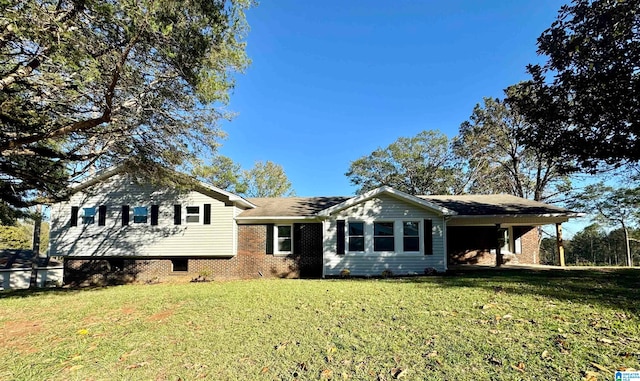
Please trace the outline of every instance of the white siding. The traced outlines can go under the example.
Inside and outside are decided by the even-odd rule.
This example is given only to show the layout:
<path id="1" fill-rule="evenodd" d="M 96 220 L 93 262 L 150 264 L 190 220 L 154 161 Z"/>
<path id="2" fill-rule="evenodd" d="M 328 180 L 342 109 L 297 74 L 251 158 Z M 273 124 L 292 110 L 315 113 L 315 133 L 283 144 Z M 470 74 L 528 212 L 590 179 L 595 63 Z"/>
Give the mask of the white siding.
<path id="1" fill-rule="evenodd" d="M 391 196 L 383 194 L 341 211 L 324 222 L 324 275 L 339 275 L 343 269 L 348 269 L 352 275 L 379 275 L 385 270 L 389 270 L 396 274 L 423 274 L 426 268 L 433 268 L 439 271 L 446 271 L 446 235 L 445 222 L 443 217 L 429 210 L 401 200 Z M 337 220 L 345 220 L 348 227 L 349 221 L 361 221 L 365 223 L 365 252 L 350 253 L 346 244 L 346 255 L 337 255 Z M 373 252 L 373 222 L 382 221 L 394 222 L 395 238 L 395 252 Z M 420 221 L 420 253 L 403 253 L 402 248 L 402 221 Z M 424 255 L 422 220 L 431 218 L 433 227 L 432 232 L 433 247 L 431 255 Z"/>
<path id="2" fill-rule="evenodd" d="M 237 208 L 231 204 L 207 195 L 193 191 L 179 191 L 172 189 L 138 185 L 125 176 L 115 176 L 110 179 L 73 195 L 69 201 L 53 205 L 51 209 L 51 256 L 233 256 L 236 252 L 235 240 L 237 236 L 237 228 L 234 218 Z M 148 220 L 146 224 L 133 222 L 133 211 L 135 206 L 144 206 L 148 208 Z M 186 206 L 200 206 L 200 222 L 187 224 L 185 220 L 186 214 Z M 83 207 L 96 207 L 95 223 L 88 225 L 82 224 L 82 211 Z M 107 205 L 106 226 L 99 226 L 97 209 L 101 205 Z M 182 205 L 182 225 L 174 225 L 174 204 Z M 122 226 L 122 205 L 130 205 L 130 225 Z M 151 205 L 159 205 L 159 217 L 157 226 L 151 226 Z M 203 225 L 204 204 L 211 204 L 211 225 Z M 78 206 L 80 210 L 77 226 L 70 226 L 71 212 L 72 206 Z"/>

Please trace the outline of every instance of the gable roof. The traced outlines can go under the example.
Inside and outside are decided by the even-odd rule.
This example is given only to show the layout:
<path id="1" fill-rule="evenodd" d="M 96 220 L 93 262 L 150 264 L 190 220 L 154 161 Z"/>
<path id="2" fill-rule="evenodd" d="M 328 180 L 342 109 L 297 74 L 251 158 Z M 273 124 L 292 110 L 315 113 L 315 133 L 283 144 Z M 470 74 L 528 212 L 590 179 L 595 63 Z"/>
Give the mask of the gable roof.
<path id="1" fill-rule="evenodd" d="M 256 206 L 244 198 L 240 196 L 217 187 L 200 181 L 192 177 L 185 174 L 168 168 L 162 167 L 162 171 L 168 171 L 175 175 L 178 180 L 181 179 L 194 182 L 194 190 L 201 190 L 215 192 L 227 198 L 230 202 L 234 202 L 242 206 L 249 208 L 255 208 Z M 127 173 L 127 166 L 123 164 L 111 167 L 110 167 L 100 171 L 94 175 L 70 187 L 73 194 L 101 182 L 105 181 L 112 177 L 122 173 Z"/>
<path id="2" fill-rule="evenodd" d="M 386 194 L 409 203 L 420 206 L 424 208 L 430 209 L 442 215 L 453 215 L 457 214 L 456 212 L 443 206 L 434 203 L 428 200 L 422 199 L 394 189 L 387 186 L 383 186 L 349 199 L 341 203 L 325 209 L 317 214 L 321 216 L 328 216 L 382 194 Z"/>
<path id="3" fill-rule="evenodd" d="M 498 194 L 496 195 L 439 195 L 417 196 L 420 198 L 450 209 L 454 210 L 458 213 L 457 217 L 468 216 L 529 215 L 537 215 L 560 216 L 574 217 L 581 216 L 582 214 L 552 205 L 505 194 Z"/>

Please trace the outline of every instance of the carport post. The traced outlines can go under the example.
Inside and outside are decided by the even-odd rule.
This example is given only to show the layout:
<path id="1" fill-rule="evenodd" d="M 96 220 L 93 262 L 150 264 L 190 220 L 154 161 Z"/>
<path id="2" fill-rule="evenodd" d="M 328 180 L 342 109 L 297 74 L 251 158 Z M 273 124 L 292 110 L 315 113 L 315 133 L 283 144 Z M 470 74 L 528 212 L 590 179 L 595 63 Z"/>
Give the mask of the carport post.
<path id="1" fill-rule="evenodd" d="M 504 243 L 503 241 L 503 237 L 500 224 L 496 224 L 496 258 L 495 267 L 499 267 L 503 264 L 503 260 L 501 251 L 501 247 Z"/>
<path id="2" fill-rule="evenodd" d="M 559 257 L 560 265 L 561 267 L 565 267 L 565 261 L 564 250 L 562 234 L 562 224 L 560 223 L 556 223 L 556 234 L 557 246 Z"/>

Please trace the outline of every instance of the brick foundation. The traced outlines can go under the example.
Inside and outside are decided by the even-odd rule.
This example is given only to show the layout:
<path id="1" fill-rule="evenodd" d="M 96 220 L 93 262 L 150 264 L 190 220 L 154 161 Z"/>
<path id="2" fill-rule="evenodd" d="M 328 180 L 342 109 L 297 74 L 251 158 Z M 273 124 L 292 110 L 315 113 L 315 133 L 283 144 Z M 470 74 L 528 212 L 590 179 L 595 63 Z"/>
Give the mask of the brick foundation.
<path id="1" fill-rule="evenodd" d="M 273 225 L 238 225 L 238 248 L 236 256 L 225 258 L 187 258 L 183 257 L 167 258 L 115 258 L 105 259 L 83 258 L 65 258 L 64 262 L 65 282 L 74 285 L 101 285 L 140 282 L 188 281 L 206 274 L 208 279 L 218 280 L 223 279 L 244 279 L 266 277 L 295 278 L 304 277 L 320 277 L 322 273 L 322 224 L 294 224 L 294 253 L 285 257 L 266 253 L 267 229 L 272 229 Z M 172 260 L 187 260 L 187 271 L 174 271 Z"/>
<path id="2" fill-rule="evenodd" d="M 491 253 L 491 250 L 495 250 L 496 242 L 496 232 L 495 227 L 449 227 L 447 231 L 448 261 L 449 264 L 472 264 L 491 265 L 495 264 L 495 254 Z M 521 253 L 517 254 L 503 253 L 503 259 L 505 264 L 539 264 L 538 227 L 513 227 L 514 238 L 520 237 L 521 243 Z"/>

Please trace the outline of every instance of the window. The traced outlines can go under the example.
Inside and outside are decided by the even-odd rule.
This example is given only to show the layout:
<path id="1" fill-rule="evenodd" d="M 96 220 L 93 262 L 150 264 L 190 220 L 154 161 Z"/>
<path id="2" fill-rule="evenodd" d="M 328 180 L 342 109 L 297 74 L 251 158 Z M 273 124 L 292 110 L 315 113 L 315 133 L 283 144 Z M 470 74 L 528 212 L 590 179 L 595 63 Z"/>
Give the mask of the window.
<path id="1" fill-rule="evenodd" d="M 148 215 L 148 208 L 146 207 L 134 207 L 133 218 L 133 222 L 136 223 L 147 223 Z"/>
<path id="2" fill-rule="evenodd" d="M 96 208 L 94 207 L 90 207 L 88 208 L 83 208 L 83 224 L 94 224 L 95 222 Z"/>
<path id="3" fill-rule="evenodd" d="M 349 241 L 348 250 L 351 252 L 360 252 L 364 251 L 364 222 L 349 222 L 348 227 L 348 236 Z"/>
<path id="4" fill-rule="evenodd" d="M 186 209 L 186 222 L 189 223 L 199 223 L 200 219 L 200 207 L 198 206 L 187 206 Z"/>
<path id="5" fill-rule="evenodd" d="M 275 227 L 277 240 L 276 243 L 276 248 L 275 252 L 279 254 L 290 254 L 292 251 L 292 225 L 279 225 Z"/>
<path id="6" fill-rule="evenodd" d="M 380 252 L 383 251 L 394 251 L 395 247 L 394 232 L 394 222 L 374 222 L 374 251 Z"/>
<path id="7" fill-rule="evenodd" d="M 419 229 L 419 222 L 415 221 L 404 221 L 403 224 L 403 252 L 420 252 Z"/>
<path id="8" fill-rule="evenodd" d="M 172 271 L 175 272 L 188 272 L 188 259 L 173 259 L 172 261 L 171 259 L 172 265 Z"/>

